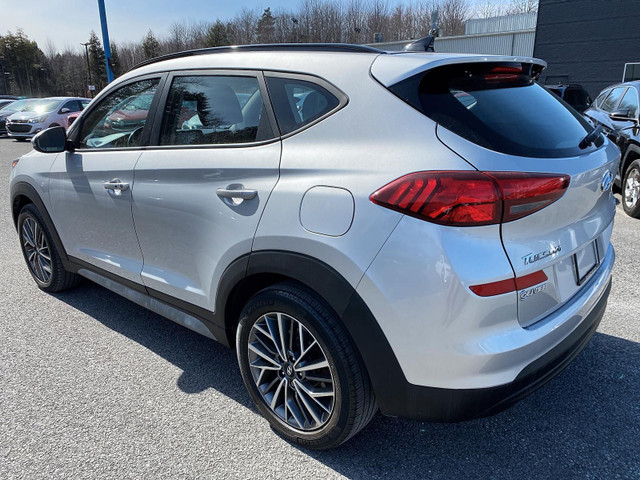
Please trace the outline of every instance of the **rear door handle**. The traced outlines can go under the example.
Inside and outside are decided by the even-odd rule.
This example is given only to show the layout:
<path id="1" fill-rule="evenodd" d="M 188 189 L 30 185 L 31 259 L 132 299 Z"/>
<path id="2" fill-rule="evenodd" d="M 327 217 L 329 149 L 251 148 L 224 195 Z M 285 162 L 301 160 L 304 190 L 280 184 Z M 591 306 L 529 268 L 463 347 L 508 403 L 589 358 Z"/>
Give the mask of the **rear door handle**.
<path id="1" fill-rule="evenodd" d="M 219 188 L 216 192 L 219 197 L 233 199 L 238 199 L 249 200 L 255 198 L 257 195 L 257 190 L 243 189 Z"/>

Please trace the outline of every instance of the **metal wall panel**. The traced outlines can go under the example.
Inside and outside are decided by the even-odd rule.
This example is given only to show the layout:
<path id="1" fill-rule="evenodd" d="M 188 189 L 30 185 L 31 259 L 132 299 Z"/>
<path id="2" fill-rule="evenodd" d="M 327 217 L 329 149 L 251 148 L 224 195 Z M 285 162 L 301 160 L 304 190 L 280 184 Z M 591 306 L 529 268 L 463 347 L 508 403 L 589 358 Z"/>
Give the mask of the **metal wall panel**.
<path id="1" fill-rule="evenodd" d="M 529 57 L 533 55 L 535 36 L 535 29 L 508 33 L 497 33 L 478 35 L 469 35 L 450 37 L 440 37 L 436 38 L 434 47 L 436 52 L 449 53 L 460 53 L 506 55 L 525 56 Z M 410 40 L 394 42 L 376 43 L 369 45 L 388 51 L 399 51 L 407 44 L 411 42 Z"/>
<path id="2" fill-rule="evenodd" d="M 502 16 L 482 19 L 471 19 L 465 22 L 465 35 L 492 33 L 507 32 L 519 30 L 536 29 L 537 13 Z"/>
<path id="3" fill-rule="evenodd" d="M 567 75 L 570 82 L 582 84 L 589 92 L 593 99 L 604 87 L 622 81 L 625 62 L 640 62 L 640 2 L 636 0 L 597 1 L 593 0 L 540 0 L 535 48 L 535 56 L 546 60 L 549 65 L 540 79 L 544 82 L 546 75 L 552 76 Z"/>

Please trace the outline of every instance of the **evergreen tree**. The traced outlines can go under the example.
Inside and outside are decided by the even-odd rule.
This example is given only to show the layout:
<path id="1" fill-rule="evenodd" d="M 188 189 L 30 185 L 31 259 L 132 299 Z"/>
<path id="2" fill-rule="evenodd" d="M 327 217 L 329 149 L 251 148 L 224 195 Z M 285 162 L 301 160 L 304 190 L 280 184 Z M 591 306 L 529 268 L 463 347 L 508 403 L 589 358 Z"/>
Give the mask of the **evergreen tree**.
<path id="1" fill-rule="evenodd" d="M 275 20 L 272 15 L 270 7 L 267 7 L 264 11 L 257 25 L 257 37 L 259 43 L 271 43 L 274 41 L 275 25 Z"/>
<path id="2" fill-rule="evenodd" d="M 92 75 L 92 79 L 96 86 L 96 91 L 101 90 L 107 82 L 105 60 L 105 55 L 100 41 L 93 29 L 90 34 L 88 50 L 89 48 L 89 67 Z"/>
<path id="3" fill-rule="evenodd" d="M 209 27 L 206 34 L 205 39 L 205 47 L 215 47 L 228 45 L 230 44 L 228 32 L 227 28 L 220 20 L 216 20 L 215 24 Z"/>
<path id="4" fill-rule="evenodd" d="M 111 54 L 111 58 L 110 63 L 114 77 L 115 78 L 122 74 L 121 68 L 122 69 L 118 51 L 117 44 L 111 41 L 110 46 Z"/>
<path id="5" fill-rule="evenodd" d="M 160 45 L 158 41 L 150 29 L 142 44 L 142 48 L 146 59 L 154 58 L 160 55 Z"/>

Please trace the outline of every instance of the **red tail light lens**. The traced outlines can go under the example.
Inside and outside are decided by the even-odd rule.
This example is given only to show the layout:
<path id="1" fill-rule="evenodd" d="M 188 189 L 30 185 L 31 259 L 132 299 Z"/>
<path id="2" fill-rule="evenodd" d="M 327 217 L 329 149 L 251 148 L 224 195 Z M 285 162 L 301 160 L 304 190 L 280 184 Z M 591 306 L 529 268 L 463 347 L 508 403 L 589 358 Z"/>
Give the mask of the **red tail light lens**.
<path id="1" fill-rule="evenodd" d="M 539 211 L 562 197 L 570 183 L 569 175 L 538 174 L 511 172 L 493 172 L 489 174 L 496 180 L 501 190 L 504 202 L 503 222 L 509 222 Z"/>
<path id="2" fill-rule="evenodd" d="M 374 203 L 399 212 L 438 224 L 454 226 L 474 226 L 494 224 L 515 220 L 540 210 L 560 198 L 564 193 L 569 184 L 569 176 L 562 175 L 510 172 L 444 171 L 429 171 L 409 174 L 392 181 L 372 194 L 369 199 Z"/>

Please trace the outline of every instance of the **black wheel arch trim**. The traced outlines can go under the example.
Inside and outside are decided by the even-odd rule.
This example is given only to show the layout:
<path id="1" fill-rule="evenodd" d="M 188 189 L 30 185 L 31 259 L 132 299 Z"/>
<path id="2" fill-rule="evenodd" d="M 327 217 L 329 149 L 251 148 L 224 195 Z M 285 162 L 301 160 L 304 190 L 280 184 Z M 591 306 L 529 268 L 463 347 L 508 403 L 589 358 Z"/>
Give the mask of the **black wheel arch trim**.
<path id="1" fill-rule="evenodd" d="M 624 177 L 629 166 L 635 159 L 640 159 L 640 145 L 633 143 L 629 143 L 626 148 L 624 153 L 624 157 L 620 163 L 620 172 L 619 172 L 621 184 L 624 180 Z M 636 155 L 633 159 L 629 157 L 632 153 Z"/>
<path id="2" fill-rule="evenodd" d="M 66 270 L 73 272 L 76 270 L 70 260 L 47 209 L 39 194 L 33 186 L 25 182 L 18 182 L 12 186 L 10 194 L 12 216 L 15 228 L 18 229 L 18 218 L 21 208 L 19 198 L 24 197 L 36 206 L 42 216 L 51 235 L 55 247 L 60 256 Z"/>
<path id="3" fill-rule="evenodd" d="M 296 281 L 316 292 L 335 312 L 351 337 L 368 373 L 376 396 L 376 400 L 383 413 L 393 413 L 397 392 L 404 390 L 403 385 L 409 384 L 384 333 L 372 313 L 350 283 L 337 271 L 325 263 L 307 255 L 286 251 L 252 251 L 246 264 L 246 279 L 261 274 L 269 274 Z M 224 319 L 227 313 L 222 303 L 233 289 L 232 284 L 237 285 L 239 269 L 228 270 L 236 275 L 233 280 L 224 273 L 216 303 L 217 320 Z"/>

